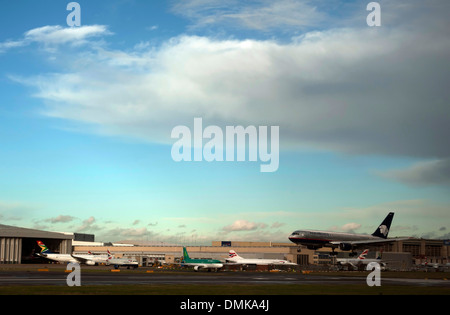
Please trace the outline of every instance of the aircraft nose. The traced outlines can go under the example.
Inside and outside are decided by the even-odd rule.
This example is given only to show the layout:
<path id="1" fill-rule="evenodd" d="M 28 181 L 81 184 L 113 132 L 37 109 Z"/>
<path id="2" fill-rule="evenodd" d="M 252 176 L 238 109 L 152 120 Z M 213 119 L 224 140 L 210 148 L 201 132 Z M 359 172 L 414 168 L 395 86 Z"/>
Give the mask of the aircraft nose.
<path id="1" fill-rule="evenodd" d="M 295 242 L 299 237 L 299 232 L 297 231 L 295 231 L 289 235 L 288 239 L 293 242 Z"/>

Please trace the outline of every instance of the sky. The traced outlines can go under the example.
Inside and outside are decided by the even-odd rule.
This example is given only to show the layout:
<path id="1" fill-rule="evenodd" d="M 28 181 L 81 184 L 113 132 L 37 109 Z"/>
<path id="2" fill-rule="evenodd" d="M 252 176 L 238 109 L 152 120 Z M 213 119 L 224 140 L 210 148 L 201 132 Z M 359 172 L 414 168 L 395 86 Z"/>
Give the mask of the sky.
<path id="1" fill-rule="evenodd" d="M 320 0 L 284 0 L 220 1 L 216 0 L 150 1 L 138 0 L 78 1 L 80 26 L 68 25 L 69 1 L 23 0 L 2 3 L 0 22 L 0 223 L 10 225 L 54 231 L 96 234 L 96 241 L 138 240 L 193 245 L 210 245 L 212 241 L 259 241 L 288 242 L 289 233 L 298 229 L 310 229 L 372 233 L 388 212 L 396 212 L 389 236 L 407 236 L 450 239 L 450 89 L 450 21 L 448 0 L 378 1 L 381 26 L 368 26 L 368 1 Z M 194 118 L 201 118 L 203 132 L 211 126 L 224 133 L 211 135 L 179 152 L 192 152 L 214 142 L 215 154 L 225 140 L 227 127 L 255 127 L 261 148 L 261 125 L 270 129 L 266 144 L 279 161 L 273 172 L 262 172 L 263 157 L 259 150 L 256 161 L 250 158 L 250 139 L 244 160 L 176 161 L 172 154 L 177 140 L 195 139 Z M 171 133 L 179 125 L 191 132 L 190 138 Z M 279 127 L 279 138 L 271 138 L 273 127 Z"/>

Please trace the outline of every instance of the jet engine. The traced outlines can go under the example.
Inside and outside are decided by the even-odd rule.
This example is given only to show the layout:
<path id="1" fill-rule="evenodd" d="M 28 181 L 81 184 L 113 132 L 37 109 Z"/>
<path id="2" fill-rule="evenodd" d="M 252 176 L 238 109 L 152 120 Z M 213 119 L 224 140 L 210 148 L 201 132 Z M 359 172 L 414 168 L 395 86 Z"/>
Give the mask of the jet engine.
<path id="1" fill-rule="evenodd" d="M 86 261 L 86 264 L 91 266 L 95 266 L 96 263 L 93 261 Z"/>
<path id="2" fill-rule="evenodd" d="M 348 243 L 343 243 L 339 244 L 339 246 L 340 250 L 347 251 L 353 250 L 352 249 L 352 245 Z"/>

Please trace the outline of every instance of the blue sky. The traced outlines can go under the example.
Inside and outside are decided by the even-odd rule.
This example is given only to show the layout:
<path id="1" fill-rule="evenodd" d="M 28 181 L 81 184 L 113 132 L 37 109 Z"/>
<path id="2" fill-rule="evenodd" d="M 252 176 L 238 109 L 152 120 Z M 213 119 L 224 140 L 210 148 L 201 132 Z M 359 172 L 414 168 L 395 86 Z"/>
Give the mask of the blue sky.
<path id="1" fill-rule="evenodd" d="M 0 15 L 0 221 L 5 224 L 56 231 L 94 233 L 98 241 L 115 241 L 129 239 L 206 244 L 214 240 L 288 241 L 287 236 L 295 229 L 308 228 L 371 233 L 389 211 L 397 212 L 391 234 L 448 239 L 450 200 L 450 148 L 446 135 L 450 134 L 450 111 L 448 90 L 450 45 L 446 1 L 381 1 L 382 26 L 367 27 L 367 1 L 322 1 L 290 0 L 218 1 L 214 0 L 156 1 L 127 0 L 81 1 L 81 27 L 70 28 L 66 23 L 68 2 L 23 0 L 3 4 Z M 260 173 L 260 162 L 175 162 L 171 156 L 171 130 L 178 125 L 192 126 L 194 117 L 202 117 L 204 126 L 280 126 L 280 159 L 278 171 L 271 173 Z"/>

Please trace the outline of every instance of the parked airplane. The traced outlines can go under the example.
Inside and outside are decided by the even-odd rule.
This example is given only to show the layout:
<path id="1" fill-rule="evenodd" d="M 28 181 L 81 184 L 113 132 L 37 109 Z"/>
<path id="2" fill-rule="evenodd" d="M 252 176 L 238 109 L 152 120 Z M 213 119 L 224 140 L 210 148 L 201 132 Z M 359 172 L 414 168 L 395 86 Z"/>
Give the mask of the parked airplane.
<path id="1" fill-rule="evenodd" d="M 43 242 L 38 240 L 37 243 L 40 248 L 41 248 L 41 252 L 37 254 L 38 256 L 43 257 L 47 259 L 63 263 L 79 263 L 79 261 L 77 260 L 69 254 L 59 254 L 51 252 Z"/>
<path id="2" fill-rule="evenodd" d="M 97 265 L 98 264 L 106 264 L 108 261 L 108 255 L 94 255 L 89 250 L 87 255 L 73 255 L 73 257 L 74 257 L 81 260 L 85 260 L 89 262 L 92 262 Z M 93 263 L 88 263 L 88 265 L 91 265 Z"/>
<path id="3" fill-rule="evenodd" d="M 299 245 L 305 245 L 308 249 L 312 249 L 314 250 L 323 247 L 331 247 L 334 255 L 334 248 L 339 248 L 344 251 L 352 251 L 357 248 L 374 244 L 380 244 L 400 240 L 404 240 L 409 238 L 395 238 L 389 239 L 387 238 L 394 214 L 393 212 L 390 212 L 375 231 L 375 232 L 370 235 L 349 233 L 333 232 L 308 230 L 299 230 L 295 231 L 289 236 L 289 240 Z"/>
<path id="4" fill-rule="evenodd" d="M 426 268 L 433 268 L 437 270 L 441 270 L 450 268 L 450 263 L 446 263 L 444 264 L 428 262 L 428 260 L 426 256 L 425 258 L 425 262 L 421 263 L 420 265 Z"/>
<path id="5" fill-rule="evenodd" d="M 191 259 L 189 256 L 187 251 L 185 247 L 183 247 L 183 254 L 182 265 L 190 266 L 194 266 L 194 270 L 197 271 L 201 269 L 206 269 L 209 271 L 212 269 L 218 270 L 223 267 L 223 263 L 219 260 L 211 259 Z"/>
<path id="6" fill-rule="evenodd" d="M 364 266 L 372 262 L 376 262 L 377 263 L 381 265 L 379 266 L 385 267 L 385 263 L 381 260 L 381 256 L 376 257 L 378 258 L 372 259 L 367 259 L 366 256 L 370 250 L 366 249 L 357 257 L 359 258 L 338 258 L 336 259 L 336 263 L 341 266 L 351 266 L 354 268 L 358 269 L 362 266 Z"/>
<path id="7" fill-rule="evenodd" d="M 127 269 L 131 269 L 129 268 L 132 267 L 135 269 L 138 268 L 139 264 L 136 260 L 132 259 L 124 258 L 116 258 L 111 254 L 109 250 L 107 250 L 108 254 L 107 265 L 113 265 L 115 269 L 119 269 L 120 266 L 127 267 Z"/>
<path id="8" fill-rule="evenodd" d="M 249 265 L 297 265 L 294 263 L 290 262 L 286 260 L 272 259 L 247 259 L 240 256 L 233 250 L 229 250 L 229 258 L 225 260 L 228 263 L 242 264 Z"/>
<path id="9" fill-rule="evenodd" d="M 41 252 L 37 255 L 44 258 L 62 263 L 74 263 L 90 265 L 95 265 L 102 260 L 94 255 L 80 255 L 62 254 L 52 253 L 45 244 L 41 241 L 37 241 L 38 246 L 41 248 Z M 103 259 L 103 262 L 106 262 L 106 259 Z"/>

